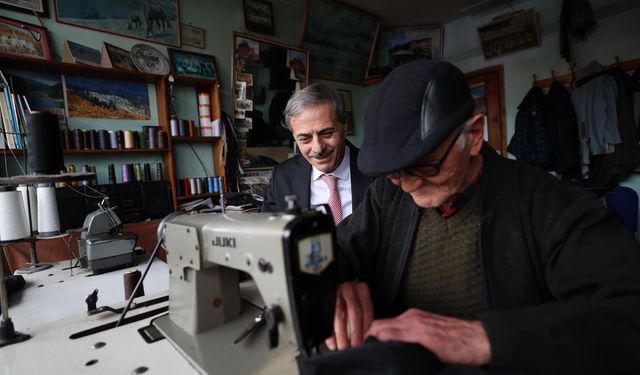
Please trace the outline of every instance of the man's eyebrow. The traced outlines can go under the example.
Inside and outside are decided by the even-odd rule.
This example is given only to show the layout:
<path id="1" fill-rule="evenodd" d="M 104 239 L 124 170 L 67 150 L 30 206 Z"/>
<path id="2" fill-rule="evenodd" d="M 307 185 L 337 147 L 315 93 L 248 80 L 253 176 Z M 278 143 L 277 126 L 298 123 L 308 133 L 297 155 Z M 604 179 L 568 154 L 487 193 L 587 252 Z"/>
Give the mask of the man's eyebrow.
<path id="1" fill-rule="evenodd" d="M 325 133 L 329 131 L 333 131 L 337 128 L 335 126 L 331 125 L 331 126 L 324 128 L 321 129 L 317 131 L 309 133 L 298 133 L 294 135 L 297 138 L 303 136 L 310 136 L 314 133 L 320 134 Z"/>

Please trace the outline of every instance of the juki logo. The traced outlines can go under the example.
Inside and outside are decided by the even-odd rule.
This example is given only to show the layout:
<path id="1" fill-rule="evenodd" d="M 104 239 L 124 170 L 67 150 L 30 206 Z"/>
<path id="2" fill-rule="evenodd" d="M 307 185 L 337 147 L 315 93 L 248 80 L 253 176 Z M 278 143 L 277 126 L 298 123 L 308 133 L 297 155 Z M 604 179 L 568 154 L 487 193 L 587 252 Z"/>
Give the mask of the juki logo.
<path id="1" fill-rule="evenodd" d="M 213 241 L 212 242 L 212 246 L 235 248 L 236 248 L 236 239 L 232 237 L 215 237 Z"/>

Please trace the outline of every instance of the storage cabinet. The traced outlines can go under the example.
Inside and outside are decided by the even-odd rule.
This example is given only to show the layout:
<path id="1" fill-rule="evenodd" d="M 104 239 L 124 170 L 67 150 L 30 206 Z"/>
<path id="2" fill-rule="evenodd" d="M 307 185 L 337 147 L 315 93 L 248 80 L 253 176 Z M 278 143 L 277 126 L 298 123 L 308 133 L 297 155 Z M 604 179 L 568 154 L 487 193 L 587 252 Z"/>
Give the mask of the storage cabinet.
<path id="1" fill-rule="evenodd" d="M 41 60 L 4 54 L 0 54 L 0 69 L 16 69 L 73 76 L 80 76 L 116 80 L 142 82 L 152 84 L 154 88 L 157 112 L 157 121 L 160 129 L 170 134 L 169 121 L 170 116 L 168 90 L 168 77 L 156 75 L 83 65 Z M 226 183 L 223 153 L 224 133 L 219 137 L 168 137 L 167 148 L 159 149 L 118 149 L 96 150 L 64 150 L 65 162 L 68 157 L 75 160 L 92 159 L 98 158 L 116 164 L 126 157 L 151 157 L 163 162 L 164 178 L 170 182 L 173 208 L 176 209 L 181 202 L 193 199 L 207 197 L 215 197 L 219 193 L 212 193 L 199 195 L 177 196 L 177 183 L 175 157 L 175 148 L 178 144 L 187 142 L 210 143 L 215 174 L 222 177 Z M 211 99 L 211 119 L 220 119 L 220 110 L 219 85 L 218 81 L 188 78 L 175 78 L 175 85 L 194 87 L 197 94 L 203 92 L 208 93 Z M 9 150 L 0 150 L 0 155 L 9 153 Z M 93 119 L 86 119 L 87 123 L 91 123 Z M 23 152 L 13 150 L 17 155 Z M 193 107 L 198 105 L 194 100 Z"/>

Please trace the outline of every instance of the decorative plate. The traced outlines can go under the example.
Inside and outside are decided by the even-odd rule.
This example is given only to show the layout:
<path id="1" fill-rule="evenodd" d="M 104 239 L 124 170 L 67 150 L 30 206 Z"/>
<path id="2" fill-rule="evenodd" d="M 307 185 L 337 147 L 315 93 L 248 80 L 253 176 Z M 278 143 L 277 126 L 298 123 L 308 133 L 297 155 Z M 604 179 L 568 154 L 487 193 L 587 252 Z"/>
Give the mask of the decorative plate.
<path id="1" fill-rule="evenodd" d="M 145 44 L 136 44 L 131 49 L 131 57 L 134 64 L 140 71 L 147 73 L 165 75 L 170 74 L 170 65 L 166 57 L 162 55 L 162 53 L 153 47 Z"/>

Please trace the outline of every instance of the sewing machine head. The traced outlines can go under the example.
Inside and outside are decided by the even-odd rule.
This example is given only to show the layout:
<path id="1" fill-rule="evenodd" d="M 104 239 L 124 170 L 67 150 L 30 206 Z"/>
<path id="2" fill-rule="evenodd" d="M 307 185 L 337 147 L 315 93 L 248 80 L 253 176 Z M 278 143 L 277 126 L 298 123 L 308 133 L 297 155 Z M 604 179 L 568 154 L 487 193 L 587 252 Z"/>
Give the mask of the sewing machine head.
<path id="1" fill-rule="evenodd" d="M 301 356 L 309 356 L 332 332 L 333 307 L 335 302 L 336 268 L 334 252 L 335 234 L 333 222 L 328 216 L 314 211 L 299 214 L 199 214 L 178 216 L 165 225 L 165 242 L 170 278 L 169 315 L 161 322 L 154 323 L 202 372 L 235 373 L 252 372 L 271 356 L 269 348 L 291 344 Z M 239 284 L 238 270 L 249 274 L 255 282 L 259 296 L 251 292 L 251 282 Z M 236 355 L 245 359 L 229 368 L 221 362 L 230 362 Z M 201 352 L 220 356 L 221 360 L 212 361 Z"/>

